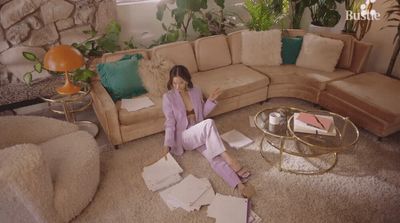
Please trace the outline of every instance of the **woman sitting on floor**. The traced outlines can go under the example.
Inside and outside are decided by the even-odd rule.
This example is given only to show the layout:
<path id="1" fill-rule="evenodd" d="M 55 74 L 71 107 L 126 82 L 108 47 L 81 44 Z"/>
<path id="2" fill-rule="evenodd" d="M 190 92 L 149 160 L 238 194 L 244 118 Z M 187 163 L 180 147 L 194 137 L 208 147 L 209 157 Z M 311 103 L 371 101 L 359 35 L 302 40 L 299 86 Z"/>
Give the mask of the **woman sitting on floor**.
<path id="1" fill-rule="evenodd" d="M 250 197 L 255 193 L 254 188 L 250 185 L 246 185 L 241 181 L 245 181 L 250 176 L 250 172 L 239 164 L 239 162 L 227 153 L 214 122 L 212 119 L 203 119 L 216 107 L 216 100 L 221 93 L 220 89 L 216 89 L 209 97 L 205 103 L 203 99 L 201 90 L 193 86 L 190 73 L 187 68 L 181 65 L 175 65 L 170 72 L 170 77 L 167 86 L 169 91 L 163 95 L 163 111 L 166 119 L 165 126 L 165 137 L 163 154 L 170 152 L 177 155 L 182 155 L 185 150 L 192 150 L 197 149 L 209 162 L 214 171 L 220 176 L 233 188 L 238 188 L 243 197 Z"/>

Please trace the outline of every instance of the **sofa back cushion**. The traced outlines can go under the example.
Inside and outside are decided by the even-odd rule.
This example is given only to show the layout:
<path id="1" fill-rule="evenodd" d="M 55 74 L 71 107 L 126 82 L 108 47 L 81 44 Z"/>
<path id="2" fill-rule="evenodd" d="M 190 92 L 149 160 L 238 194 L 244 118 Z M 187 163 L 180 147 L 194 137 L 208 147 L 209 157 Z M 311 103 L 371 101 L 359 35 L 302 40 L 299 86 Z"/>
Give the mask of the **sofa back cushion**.
<path id="1" fill-rule="evenodd" d="M 303 38 L 301 37 L 282 37 L 282 53 L 281 51 L 282 56 L 283 64 L 296 64 L 296 61 L 301 49 Z"/>
<path id="2" fill-rule="evenodd" d="M 171 43 L 158 46 L 153 48 L 152 51 L 152 57 L 157 56 L 168 59 L 177 65 L 183 65 L 190 71 L 188 72 L 194 73 L 198 71 L 198 69 L 195 57 L 191 43 L 187 41 L 180 41 L 172 43 Z"/>
<path id="3" fill-rule="evenodd" d="M 242 56 L 242 34 L 240 34 L 246 30 L 241 30 L 239 31 L 233 32 L 228 34 L 227 37 L 229 47 L 231 55 L 232 64 L 235 64 L 242 63 L 241 54 Z"/>
<path id="4" fill-rule="evenodd" d="M 242 63 L 246 65 L 253 66 L 265 65 L 269 66 L 278 65 L 282 64 L 281 49 L 282 44 L 281 39 L 281 30 L 277 30 L 259 31 L 248 31 L 242 32 Z"/>
<path id="5" fill-rule="evenodd" d="M 330 38 L 340 40 L 344 43 L 344 48 L 343 46 L 342 52 L 337 65 L 338 68 L 342 68 L 347 69 L 351 67 L 352 60 L 354 48 L 354 37 L 350 35 L 346 34 L 325 33 L 324 33 L 319 33 L 321 36 Z"/>
<path id="6" fill-rule="evenodd" d="M 143 59 L 149 59 L 148 50 L 146 49 L 130 49 L 128 50 L 120 51 L 112 53 L 107 53 L 102 56 L 102 63 L 112 62 L 120 60 L 122 58 L 127 55 L 140 54 L 143 56 Z"/>
<path id="7" fill-rule="evenodd" d="M 211 36 L 198 39 L 194 42 L 196 59 L 199 71 L 205 71 L 225 66 L 232 64 L 231 56 L 228 45 L 225 35 L 218 35 L 214 36 Z"/>
<path id="8" fill-rule="evenodd" d="M 139 61 L 143 57 L 139 54 L 132 55 L 126 55 L 119 60 L 114 62 L 102 63 L 97 65 L 97 70 L 99 74 L 101 82 L 114 101 L 130 98 L 136 96 L 146 93 L 148 93 L 144 87 L 138 71 L 139 65 Z"/>
<path id="9" fill-rule="evenodd" d="M 300 53 L 297 59 L 296 64 L 298 66 L 318 70 L 330 72 L 334 71 L 336 65 L 340 57 L 343 46 L 344 45 L 342 41 L 323 37 L 309 33 L 303 37 L 303 42 Z"/>

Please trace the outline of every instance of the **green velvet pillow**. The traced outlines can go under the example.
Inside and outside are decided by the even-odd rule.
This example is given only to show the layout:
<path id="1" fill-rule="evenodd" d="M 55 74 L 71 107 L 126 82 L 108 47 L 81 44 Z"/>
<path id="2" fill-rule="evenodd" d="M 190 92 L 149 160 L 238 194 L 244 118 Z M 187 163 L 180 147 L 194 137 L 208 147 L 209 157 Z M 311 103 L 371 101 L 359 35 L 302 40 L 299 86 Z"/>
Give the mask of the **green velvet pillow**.
<path id="1" fill-rule="evenodd" d="M 138 71 L 139 64 L 139 60 L 143 58 L 143 56 L 139 54 L 135 54 L 133 55 L 126 55 L 118 61 L 108 63 L 98 64 L 97 69 L 102 83 L 114 101 L 122 99 L 131 98 L 142 94 L 147 93 L 140 78 Z"/>
<path id="2" fill-rule="evenodd" d="M 296 64 L 296 61 L 301 49 L 303 38 L 301 37 L 283 37 L 282 40 L 282 56 L 283 64 Z"/>

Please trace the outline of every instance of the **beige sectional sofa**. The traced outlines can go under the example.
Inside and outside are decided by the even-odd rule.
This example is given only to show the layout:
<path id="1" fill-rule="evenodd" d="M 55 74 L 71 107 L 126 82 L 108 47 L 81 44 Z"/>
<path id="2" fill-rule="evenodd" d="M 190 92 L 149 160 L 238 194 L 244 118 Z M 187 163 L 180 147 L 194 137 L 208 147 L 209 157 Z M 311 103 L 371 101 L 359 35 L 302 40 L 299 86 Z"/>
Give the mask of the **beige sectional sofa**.
<path id="1" fill-rule="evenodd" d="M 330 82 L 347 78 L 360 72 L 367 58 L 371 48 L 370 44 L 357 41 L 351 36 L 335 34 L 320 34 L 324 36 L 342 40 L 345 44 L 335 71 L 331 72 L 324 72 L 290 65 L 270 66 L 259 66 L 251 67 L 244 65 L 241 61 L 241 53 L 242 41 L 240 32 L 235 32 L 226 36 L 222 35 L 200 38 L 193 42 L 182 41 L 158 46 L 149 50 L 132 50 L 103 55 L 102 62 L 116 61 L 126 54 L 140 53 L 147 59 L 157 56 L 166 58 L 177 64 L 185 65 L 192 74 L 194 84 L 202 89 L 205 98 L 217 87 L 221 87 L 223 92 L 218 101 L 218 107 L 209 115 L 213 116 L 227 112 L 274 97 L 293 97 L 317 103 L 321 94 Z M 133 113 L 120 108 L 120 102 L 114 103 L 111 98 L 98 80 L 93 80 L 91 94 L 93 98 L 93 106 L 100 123 L 113 145 L 118 145 L 142 137 L 164 131 L 164 118 L 161 107 L 161 97 L 149 96 L 156 105 Z M 288 30 L 286 35 L 293 36 L 305 35 L 303 30 Z"/>

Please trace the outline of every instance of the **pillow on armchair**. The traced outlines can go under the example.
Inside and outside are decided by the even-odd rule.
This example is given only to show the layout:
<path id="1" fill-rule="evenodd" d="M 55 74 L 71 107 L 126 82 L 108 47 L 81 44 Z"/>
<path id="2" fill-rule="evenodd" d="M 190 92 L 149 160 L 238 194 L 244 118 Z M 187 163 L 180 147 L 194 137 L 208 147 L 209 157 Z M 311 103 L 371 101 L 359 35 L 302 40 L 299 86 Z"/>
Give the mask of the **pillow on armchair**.
<path id="1" fill-rule="evenodd" d="M 337 64 L 343 48 L 344 44 L 342 41 L 329 38 L 321 37 L 320 36 L 308 33 L 303 38 L 303 43 L 298 57 L 296 63 L 297 66 L 318 70 L 330 72 L 334 71 Z"/>
<path id="2" fill-rule="evenodd" d="M 169 75 L 170 71 L 175 64 L 169 60 L 159 56 L 155 56 L 150 60 L 141 60 L 139 64 L 139 76 L 140 76 L 144 86 L 148 92 L 152 95 L 161 97 L 164 93 L 168 91 L 167 87 L 167 83 L 169 79 Z"/>
<path id="3" fill-rule="evenodd" d="M 100 64 L 97 65 L 97 69 L 102 83 L 106 90 L 107 90 L 114 101 L 144 94 L 146 90 L 143 86 L 142 80 L 139 75 L 138 66 L 139 68 L 139 61 L 144 57 L 140 54 L 135 54 L 131 55 L 126 55 L 118 61 Z"/>

